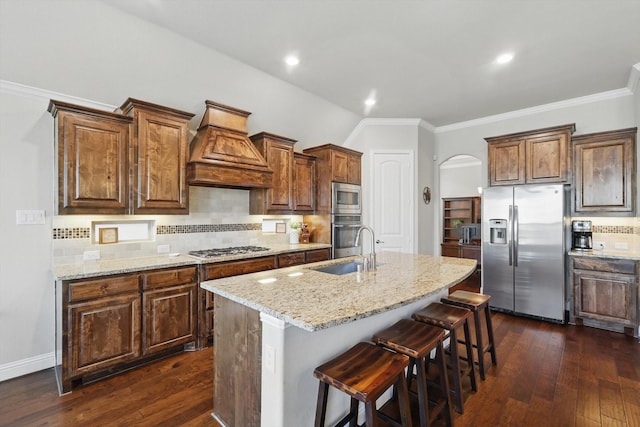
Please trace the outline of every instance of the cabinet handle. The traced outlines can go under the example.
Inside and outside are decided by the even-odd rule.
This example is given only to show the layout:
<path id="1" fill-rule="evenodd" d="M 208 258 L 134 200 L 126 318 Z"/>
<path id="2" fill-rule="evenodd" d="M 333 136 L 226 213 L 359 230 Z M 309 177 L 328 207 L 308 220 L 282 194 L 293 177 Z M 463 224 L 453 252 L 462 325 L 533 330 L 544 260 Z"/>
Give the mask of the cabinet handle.
<path id="1" fill-rule="evenodd" d="M 380 244 L 381 243 L 385 243 L 385 242 L 378 239 L 375 243 Z"/>

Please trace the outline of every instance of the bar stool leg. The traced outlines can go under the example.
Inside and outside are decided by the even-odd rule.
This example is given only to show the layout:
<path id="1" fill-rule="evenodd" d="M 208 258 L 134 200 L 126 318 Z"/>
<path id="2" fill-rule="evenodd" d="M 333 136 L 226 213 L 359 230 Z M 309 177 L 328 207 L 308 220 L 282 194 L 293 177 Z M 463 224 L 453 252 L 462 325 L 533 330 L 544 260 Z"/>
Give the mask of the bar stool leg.
<path id="1" fill-rule="evenodd" d="M 484 348 L 483 341 L 482 333 L 482 329 L 480 325 L 480 315 L 479 310 L 473 310 L 473 313 L 476 338 L 477 350 L 479 371 L 481 380 L 485 380 Z"/>
<path id="2" fill-rule="evenodd" d="M 495 345 L 492 322 L 489 305 L 487 304 L 485 308 L 485 315 L 487 327 L 489 344 L 490 344 L 490 352 L 493 365 L 497 365 L 497 361 Z"/>
<path id="3" fill-rule="evenodd" d="M 477 386 L 476 382 L 474 366 L 473 351 L 470 338 L 470 331 L 468 319 L 463 326 L 464 330 L 465 340 L 468 344 L 465 346 L 467 355 L 467 360 L 470 365 L 469 368 L 470 372 L 469 375 L 473 392 L 477 391 Z"/>
<path id="4" fill-rule="evenodd" d="M 400 375 L 396 382 L 395 388 L 399 389 L 398 396 L 399 407 L 401 418 L 401 422 L 403 426 L 412 426 L 410 403 L 409 399 L 407 383 L 405 375 Z"/>
<path id="5" fill-rule="evenodd" d="M 454 387 L 453 385 L 452 391 L 455 395 L 455 404 L 457 412 L 463 415 L 463 407 L 462 390 L 459 363 L 460 365 L 458 350 L 457 345 L 458 341 L 455 329 L 451 329 L 449 334 L 450 340 L 450 352 L 452 364 Z"/>
<path id="6" fill-rule="evenodd" d="M 445 407 L 445 419 L 447 427 L 451 427 L 453 424 L 452 401 L 448 383 L 447 372 L 443 342 L 441 340 L 436 347 L 436 357 L 435 361 L 439 371 L 439 384 L 441 392 L 446 400 Z M 426 363 L 428 363 L 428 358 L 426 358 Z"/>
<path id="7" fill-rule="evenodd" d="M 324 427 L 325 423 L 326 409 L 329 385 L 321 381 L 319 383 L 317 402 L 316 406 L 315 427 Z"/>

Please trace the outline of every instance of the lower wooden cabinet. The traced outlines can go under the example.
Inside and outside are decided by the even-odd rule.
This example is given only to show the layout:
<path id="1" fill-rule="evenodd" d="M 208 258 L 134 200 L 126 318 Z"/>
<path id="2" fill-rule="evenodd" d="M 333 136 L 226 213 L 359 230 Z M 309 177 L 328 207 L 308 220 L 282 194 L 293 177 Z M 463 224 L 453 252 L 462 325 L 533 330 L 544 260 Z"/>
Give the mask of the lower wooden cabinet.
<path id="1" fill-rule="evenodd" d="M 69 361 L 67 377 L 73 378 L 107 369 L 116 365 L 134 360 L 140 356 L 140 297 L 139 293 L 105 297 L 68 305 L 68 314 L 70 327 L 69 334 L 70 347 L 68 357 Z"/>
<path id="2" fill-rule="evenodd" d="M 165 270 L 144 274 L 142 300 L 143 309 L 142 340 L 142 354 L 146 355 L 156 353 L 180 345 L 196 341 L 197 337 L 197 280 L 195 267 L 186 267 L 188 268 Z"/>
<path id="3" fill-rule="evenodd" d="M 623 328 L 626 334 L 632 335 L 637 334 L 638 322 L 638 265 L 637 261 L 603 258 L 573 257 L 572 262 L 573 306 L 573 313 L 576 324 L 582 324 L 584 319 L 592 320 L 594 326 L 611 327 L 617 326 Z"/>
<path id="4" fill-rule="evenodd" d="M 197 278 L 195 266 L 179 268 L 171 268 L 140 273 L 117 275 L 85 280 L 63 281 L 56 284 L 56 367 L 60 393 L 71 392 L 73 382 L 85 378 L 94 378 L 113 373 L 145 361 L 154 354 L 180 348 L 184 344 L 195 340 L 197 335 Z"/>

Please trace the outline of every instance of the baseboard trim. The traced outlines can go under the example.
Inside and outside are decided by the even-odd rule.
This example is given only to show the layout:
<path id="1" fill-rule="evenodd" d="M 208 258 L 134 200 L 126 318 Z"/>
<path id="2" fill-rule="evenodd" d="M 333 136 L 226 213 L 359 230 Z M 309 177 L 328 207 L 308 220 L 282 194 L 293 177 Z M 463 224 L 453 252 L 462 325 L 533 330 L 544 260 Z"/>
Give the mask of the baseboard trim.
<path id="1" fill-rule="evenodd" d="M 44 354 L 0 365 L 0 382 L 35 372 L 53 367 L 55 364 L 55 352 Z"/>

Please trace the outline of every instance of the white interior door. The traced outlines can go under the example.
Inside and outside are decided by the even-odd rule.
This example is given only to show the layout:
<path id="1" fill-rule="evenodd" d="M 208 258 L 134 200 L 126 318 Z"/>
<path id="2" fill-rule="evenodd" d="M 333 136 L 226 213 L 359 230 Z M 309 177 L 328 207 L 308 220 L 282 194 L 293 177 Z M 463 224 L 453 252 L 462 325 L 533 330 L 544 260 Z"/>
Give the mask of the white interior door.
<path id="1" fill-rule="evenodd" d="M 371 191 L 371 199 L 373 216 L 372 221 L 377 240 L 376 251 L 390 251 L 410 253 L 414 253 L 414 204 L 415 184 L 413 167 L 414 163 L 414 156 L 412 151 L 372 152 L 372 161 L 373 185 Z"/>

